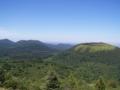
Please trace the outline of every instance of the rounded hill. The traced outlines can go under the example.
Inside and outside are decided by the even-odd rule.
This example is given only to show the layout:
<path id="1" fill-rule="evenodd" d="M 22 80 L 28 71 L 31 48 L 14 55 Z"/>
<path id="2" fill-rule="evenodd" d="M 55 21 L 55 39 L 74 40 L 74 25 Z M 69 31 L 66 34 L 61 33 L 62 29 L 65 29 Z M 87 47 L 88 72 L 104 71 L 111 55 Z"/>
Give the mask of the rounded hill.
<path id="1" fill-rule="evenodd" d="M 68 65 L 79 65 L 84 62 L 89 62 L 109 64 L 116 64 L 120 63 L 120 48 L 117 47 L 109 44 L 103 43 L 82 43 L 84 44 L 79 44 L 68 50 L 57 55 L 52 58 L 52 62 L 53 60 L 54 62 L 63 64 Z"/>
<path id="2" fill-rule="evenodd" d="M 104 51 L 110 51 L 115 49 L 118 48 L 114 46 L 109 44 L 103 43 L 85 43 L 77 45 L 71 49 L 72 51 L 77 52 L 84 53 L 85 52 L 94 53 Z"/>

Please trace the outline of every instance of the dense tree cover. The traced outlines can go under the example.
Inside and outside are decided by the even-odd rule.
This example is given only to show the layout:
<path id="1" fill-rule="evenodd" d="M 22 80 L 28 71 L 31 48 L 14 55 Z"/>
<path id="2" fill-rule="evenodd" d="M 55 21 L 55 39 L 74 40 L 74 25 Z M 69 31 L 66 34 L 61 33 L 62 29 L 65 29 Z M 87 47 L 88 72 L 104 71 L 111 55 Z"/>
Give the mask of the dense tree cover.
<path id="1" fill-rule="evenodd" d="M 44 59 L 42 58 L 30 58 L 28 55 L 29 60 L 27 59 L 24 60 L 15 58 L 13 59 L 9 57 L 1 57 L 0 60 L 0 86 L 9 90 L 120 90 L 120 49 L 116 47 L 106 44 L 101 43 L 99 44 L 93 43 L 91 44 L 86 44 L 78 45 L 68 50 L 55 55 Z M 98 78 L 101 77 L 103 78 Z"/>
<path id="2" fill-rule="evenodd" d="M 62 51 L 69 49 L 71 46 L 72 48 L 72 45 L 66 44 L 57 44 L 59 45 L 53 44 L 49 44 L 36 40 L 21 40 L 17 42 L 14 42 L 10 40 L 6 39 L 2 39 L 1 41 L 0 39 L 0 59 L 1 57 L 3 58 L 7 58 L 7 59 L 9 58 L 23 60 L 35 59 L 39 59 L 47 57 L 59 52 Z"/>
<path id="3" fill-rule="evenodd" d="M 0 80 L 1 84 L 0 86 L 5 88 L 12 89 L 17 90 L 15 89 L 22 90 L 101 90 L 103 89 L 98 89 L 98 87 L 103 88 L 105 84 L 106 90 L 110 90 L 107 88 L 109 88 L 112 90 L 119 90 L 119 80 L 113 79 L 115 78 L 107 79 L 107 78 L 103 76 L 105 78 L 104 80 L 98 77 L 97 77 L 89 82 L 88 82 L 86 78 L 88 78 L 89 75 L 93 78 L 95 77 L 90 75 L 94 73 L 93 72 L 89 73 L 85 73 L 87 74 L 84 78 L 82 75 L 83 72 L 78 73 L 76 68 L 76 71 L 75 68 L 65 66 L 54 63 L 48 62 L 42 62 L 38 60 L 34 61 L 25 61 L 7 60 L 9 61 L 4 61 L 0 62 Z M 82 68 L 84 68 L 83 65 Z M 9 66 L 9 70 L 8 68 Z M 52 66 L 52 70 L 51 68 Z"/>
<path id="4" fill-rule="evenodd" d="M 81 44 L 74 47 L 69 50 L 66 51 L 57 55 L 53 56 L 53 57 L 48 59 L 48 61 L 56 63 L 67 66 L 73 67 L 76 71 L 78 73 L 82 74 L 83 78 L 84 78 L 88 81 L 90 81 L 96 79 L 100 76 L 102 75 L 108 79 L 112 78 L 117 79 L 120 77 L 119 66 L 120 68 L 120 48 L 107 44 L 103 43 L 89 43 L 85 44 Z"/>
<path id="5" fill-rule="evenodd" d="M 0 57 L 7 58 L 12 58 L 22 60 L 20 59 L 26 60 L 30 59 L 43 58 L 53 54 L 53 53 L 57 52 L 56 50 L 47 46 L 48 45 L 44 43 L 36 40 L 21 40 L 17 42 L 14 42 L 7 39 L 2 39 L 4 40 L 0 40 Z"/>
<path id="6" fill-rule="evenodd" d="M 2 86 L 5 81 L 5 73 L 3 69 L 0 69 L 0 86 Z"/>

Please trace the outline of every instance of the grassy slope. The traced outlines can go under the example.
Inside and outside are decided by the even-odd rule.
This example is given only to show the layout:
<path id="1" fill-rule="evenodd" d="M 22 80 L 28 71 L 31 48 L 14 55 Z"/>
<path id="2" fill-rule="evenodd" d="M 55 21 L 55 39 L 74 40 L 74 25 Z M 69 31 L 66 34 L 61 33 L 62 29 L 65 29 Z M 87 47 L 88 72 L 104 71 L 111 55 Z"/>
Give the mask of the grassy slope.
<path id="1" fill-rule="evenodd" d="M 78 45 L 73 48 L 72 47 L 73 51 L 78 52 L 82 52 L 80 53 L 84 52 L 82 53 L 87 52 L 92 53 L 104 51 L 110 51 L 115 49 L 116 47 L 108 44 L 102 43 L 90 43 L 86 44 L 82 44 Z"/>

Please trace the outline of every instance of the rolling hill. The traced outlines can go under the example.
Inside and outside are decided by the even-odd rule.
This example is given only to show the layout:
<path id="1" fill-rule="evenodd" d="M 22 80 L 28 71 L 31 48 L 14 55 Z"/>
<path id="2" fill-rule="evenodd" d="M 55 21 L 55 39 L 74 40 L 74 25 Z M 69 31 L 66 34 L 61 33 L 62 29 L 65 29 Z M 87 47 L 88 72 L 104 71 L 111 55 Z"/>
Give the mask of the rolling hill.
<path id="1" fill-rule="evenodd" d="M 4 75 L 11 75 L 8 77 L 11 77 L 9 81 L 9 78 L 6 79 L 7 83 L 5 83 L 3 87 L 6 87 L 7 84 L 8 86 L 7 87 L 12 87 L 13 89 L 15 84 L 17 89 L 18 88 L 23 88 L 19 90 L 44 90 L 44 87 L 47 82 L 46 77 L 50 71 L 54 71 L 59 80 L 61 84 L 61 87 L 65 88 L 59 90 L 66 90 L 67 85 L 76 85 L 75 83 L 83 89 L 67 89 L 70 90 L 95 90 L 97 89 L 93 89 L 96 81 L 99 77 L 103 77 L 106 85 L 112 80 L 116 83 L 120 82 L 120 48 L 117 47 L 109 44 L 103 43 L 87 43 L 79 44 L 71 48 L 53 55 L 54 49 L 47 46 L 46 45 L 46 44 L 39 41 L 27 40 L 29 41 L 23 40 L 15 43 L 7 48 L 8 52 L 6 56 L 4 57 L 10 57 L 10 59 L 9 60 L 5 60 L 0 58 L 0 70 L 6 71 Z M 37 56 L 41 57 L 40 51 L 47 51 L 45 50 L 50 50 L 50 54 L 48 55 L 53 54 L 47 58 L 40 59 L 39 60 Z M 111 87 L 107 87 L 107 89 L 105 90 L 119 90 L 119 85 L 115 84 L 117 85 L 116 89 L 108 89 Z M 11 59 L 11 54 L 13 54 L 15 60 Z M 16 59 L 16 55 L 22 55 L 17 57 Z M 22 58 L 25 60 L 17 60 L 20 59 Z M 25 59 L 29 57 L 29 60 Z M 16 83 L 11 83 L 11 81 Z M 89 85 L 93 85 L 89 87 L 88 88 Z M 12 81 L 12 77 L 14 77 L 13 79 Z M 34 60 L 31 59 L 34 58 Z M 37 52 L 38 54 L 35 53 Z"/>
<path id="2" fill-rule="evenodd" d="M 100 76 L 104 76 L 106 78 L 111 79 L 109 78 L 119 79 L 120 75 L 119 68 L 120 70 L 120 48 L 117 47 L 109 44 L 103 43 L 85 43 L 77 45 L 70 49 L 54 56 L 53 57 L 48 59 L 49 62 L 51 62 L 67 66 L 73 68 L 74 71 L 78 76 L 79 77 L 87 81 L 91 81 L 98 78 Z"/>
<path id="3" fill-rule="evenodd" d="M 52 61 L 58 62 L 63 64 L 72 65 L 78 65 L 82 62 L 88 62 L 86 61 L 93 62 L 99 62 L 109 64 L 118 64 L 119 61 L 120 63 L 120 48 L 119 48 L 115 46 L 109 45 L 111 44 L 101 43 L 85 43 L 77 45 L 72 48 L 53 57 Z"/>
<path id="4" fill-rule="evenodd" d="M 3 57 L 7 58 L 11 58 L 24 59 L 28 59 L 37 58 L 35 59 L 45 57 L 51 55 L 56 52 L 56 50 L 48 47 L 45 43 L 35 40 L 21 40 L 17 42 L 14 42 L 7 39 L 2 39 L 4 40 L 0 40 L 0 57 L 5 58 Z"/>
<path id="5" fill-rule="evenodd" d="M 12 46 L 16 43 L 12 41 L 7 39 L 4 39 L 0 40 L 0 49 L 12 47 Z"/>

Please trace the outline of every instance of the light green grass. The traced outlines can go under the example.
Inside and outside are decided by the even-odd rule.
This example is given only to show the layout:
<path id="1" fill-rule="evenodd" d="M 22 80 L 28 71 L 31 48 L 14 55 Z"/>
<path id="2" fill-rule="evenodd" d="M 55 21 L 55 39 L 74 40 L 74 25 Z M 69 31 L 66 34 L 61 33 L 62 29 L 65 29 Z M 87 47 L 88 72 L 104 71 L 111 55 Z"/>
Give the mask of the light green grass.
<path id="1" fill-rule="evenodd" d="M 87 52 L 85 51 L 92 53 L 98 52 L 101 51 L 108 51 L 113 50 L 117 47 L 115 47 L 111 45 L 105 44 L 95 44 L 91 45 L 79 45 L 74 48 L 75 51 L 77 52 L 81 51 L 79 52 Z"/>

